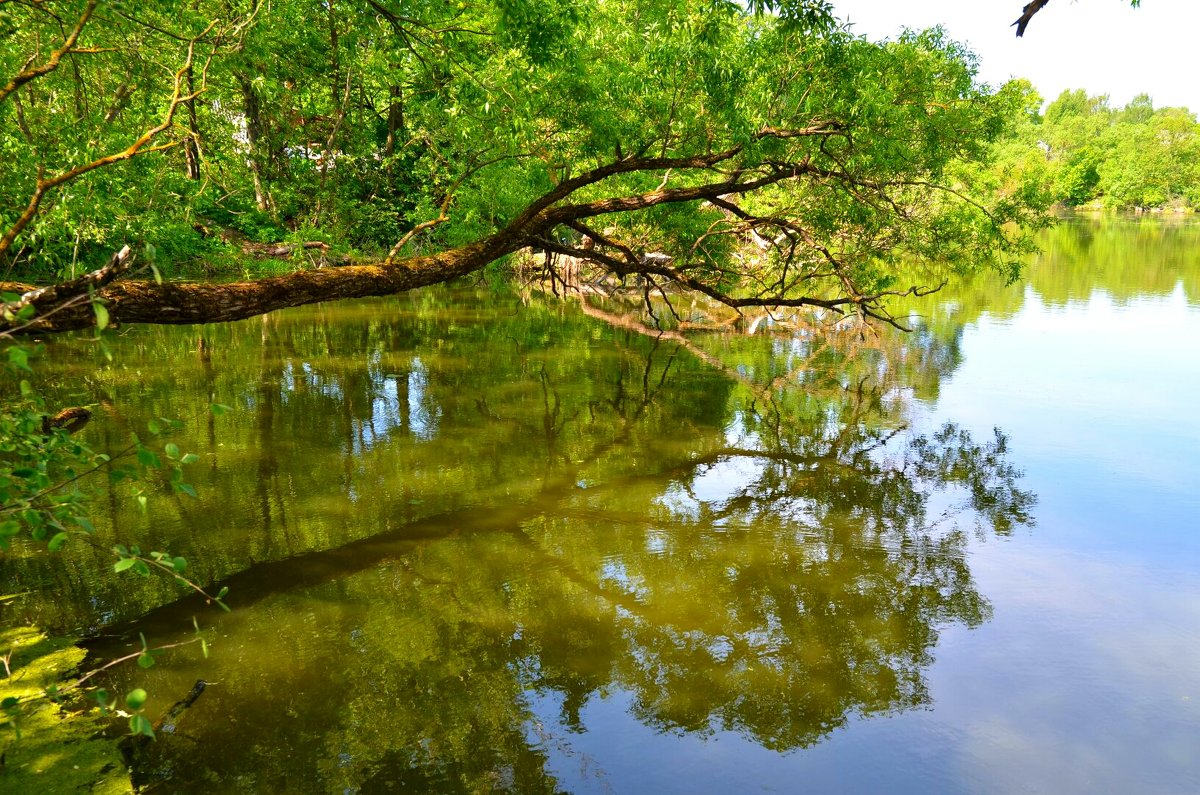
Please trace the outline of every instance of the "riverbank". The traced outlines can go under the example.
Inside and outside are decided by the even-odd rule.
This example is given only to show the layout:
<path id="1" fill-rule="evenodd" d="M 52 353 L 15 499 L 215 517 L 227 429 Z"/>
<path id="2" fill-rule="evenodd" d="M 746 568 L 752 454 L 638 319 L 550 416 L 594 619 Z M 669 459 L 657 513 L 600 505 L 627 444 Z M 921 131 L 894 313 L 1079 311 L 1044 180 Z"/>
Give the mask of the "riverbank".
<path id="1" fill-rule="evenodd" d="M 31 627 L 0 627 L 0 649 L 6 649 L 4 678 L 0 680 L 0 704 L 4 704 L 0 727 L 0 790 L 16 793 L 59 793 L 84 791 L 98 795 L 121 795 L 134 792 L 116 739 L 108 733 L 112 723 L 99 717 L 90 703 L 76 705 L 58 704 L 46 696 L 47 690 L 63 686 L 63 675 L 78 668 L 87 653 L 76 645 L 76 637 L 50 637 Z"/>

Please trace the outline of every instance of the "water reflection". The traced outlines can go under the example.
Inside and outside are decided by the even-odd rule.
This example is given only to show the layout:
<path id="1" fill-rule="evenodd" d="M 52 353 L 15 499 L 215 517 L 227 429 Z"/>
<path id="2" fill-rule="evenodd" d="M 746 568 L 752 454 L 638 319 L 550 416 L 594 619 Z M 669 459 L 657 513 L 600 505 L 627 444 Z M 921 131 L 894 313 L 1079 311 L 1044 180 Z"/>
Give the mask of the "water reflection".
<path id="1" fill-rule="evenodd" d="M 700 735 L 729 730 L 777 752 L 810 746 L 853 718 L 923 707 L 931 701 L 923 676 L 945 626 L 979 626 L 991 611 L 967 564 L 967 533 L 1004 534 L 1029 521 L 1032 498 L 1007 460 L 1005 437 L 978 439 L 952 425 L 915 432 L 909 416 L 913 394 L 933 391 L 955 361 L 930 335 L 820 341 L 652 336 L 633 318 L 478 289 L 300 311 L 205 330 L 136 329 L 116 344 L 116 365 L 99 367 L 88 350 L 62 344 L 55 384 L 65 400 L 80 381 L 109 416 L 90 430 L 97 444 L 119 445 L 126 429 L 158 415 L 191 419 L 181 447 L 199 452 L 198 501 L 159 494 L 145 515 L 113 496 L 101 535 L 188 555 L 199 579 L 229 584 L 234 613 L 222 616 L 156 582 L 115 588 L 101 557 L 76 549 L 66 569 L 35 561 L 5 574 L 5 588 L 53 586 L 56 598 L 18 605 L 25 618 L 47 625 L 94 627 L 96 654 L 114 656 L 141 630 L 156 644 L 184 637 L 196 614 L 214 633 L 214 656 L 172 653 L 151 671 L 121 670 L 110 691 L 141 685 L 158 699 L 148 710 L 157 715 L 201 677 L 215 684 L 138 762 L 139 777 L 164 791 L 469 791 L 558 792 L 570 786 L 548 760 L 572 733 L 587 731 L 585 706 L 620 695 L 637 721 L 663 732 Z M 535 704 L 560 705 L 554 725 L 540 721 Z M 205 411 L 211 401 L 236 408 L 219 419 Z"/>
<path id="2" fill-rule="evenodd" d="M 958 354 L 963 326 L 978 322 L 983 314 L 1009 322 L 1031 305 L 1036 313 L 1042 306 L 1057 309 L 1085 303 L 1101 294 L 1119 308 L 1139 299 L 1178 296 L 1191 307 L 1200 306 L 1200 227 L 1193 216 L 1142 218 L 1107 215 L 1095 217 L 1067 217 L 1040 233 L 1037 242 L 1042 252 L 1033 257 L 1022 282 L 1006 286 L 1000 277 L 986 273 L 969 279 L 954 279 L 933 301 L 906 299 L 892 310 L 909 316 L 914 324 L 947 344 L 939 350 Z M 946 277 L 935 273 L 918 276 L 917 282 L 938 283 Z"/>

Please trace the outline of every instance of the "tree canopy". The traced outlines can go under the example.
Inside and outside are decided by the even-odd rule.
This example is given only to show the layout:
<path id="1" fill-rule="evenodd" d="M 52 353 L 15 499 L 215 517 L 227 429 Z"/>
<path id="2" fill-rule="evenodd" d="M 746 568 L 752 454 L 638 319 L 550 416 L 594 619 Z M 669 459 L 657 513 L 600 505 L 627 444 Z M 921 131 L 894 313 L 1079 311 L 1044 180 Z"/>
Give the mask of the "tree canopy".
<path id="1" fill-rule="evenodd" d="M 1047 107 L 1044 121 L 1036 131 L 1047 155 L 1048 176 L 1057 199 L 1073 206 L 1098 201 L 1115 207 L 1155 207 L 1173 202 L 1193 207 L 1200 204 L 1200 127 L 1193 113 L 1184 108 L 1155 108 L 1149 96 L 1141 93 L 1122 108 L 1111 108 L 1107 96 L 1089 97 L 1081 90 L 1065 92 Z"/>
<path id="2" fill-rule="evenodd" d="M 337 0 L 316 6 L 301 2 L 168 2 L 141 9 L 95 0 L 49 1 L 6 6 L 0 99 L 0 263 L 8 275 L 72 276 L 97 265 L 123 244 L 153 244 L 163 264 L 187 254 L 227 278 L 204 254 L 231 233 L 245 240 L 340 241 L 355 252 L 354 264 L 232 284 L 116 279 L 118 267 L 40 294 L 27 283 L 6 283 L 11 313 L 33 305 L 39 330 L 81 327 L 94 322 L 89 290 L 118 322 L 181 323 L 230 320 L 300 303 L 401 291 L 454 278 L 532 246 L 554 257 L 570 255 L 618 275 L 640 274 L 652 288 L 684 286 L 731 305 L 809 306 L 883 318 L 882 296 L 926 287 L 897 282 L 895 265 L 907 256 L 944 263 L 951 270 L 1013 267 L 1037 208 L 1022 184 L 999 184 L 984 167 L 1022 100 L 1020 91 L 979 85 L 972 54 L 937 30 L 873 44 L 837 26 L 826 3 L 783 3 L 777 15 L 722 0 L 698 4 L 654 0 L 440 3 Z"/>

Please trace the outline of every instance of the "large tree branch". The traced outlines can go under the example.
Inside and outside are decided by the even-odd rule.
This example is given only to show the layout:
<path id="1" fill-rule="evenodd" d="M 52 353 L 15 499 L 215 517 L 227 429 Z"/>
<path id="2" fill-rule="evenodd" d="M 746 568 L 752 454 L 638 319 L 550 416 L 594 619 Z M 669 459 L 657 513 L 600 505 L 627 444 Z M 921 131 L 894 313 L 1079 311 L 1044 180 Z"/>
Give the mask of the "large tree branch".
<path id="1" fill-rule="evenodd" d="M 599 183 L 613 176 L 624 174 L 674 170 L 684 171 L 711 170 L 717 166 L 732 160 L 744 152 L 745 147 L 738 145 L 719 152 L 693 156 L 648 158 L 630 155 L 562 181 L 555 188 L 532 203 L 510 224 L 510 229 L 528 225 L 540 213 L 582 189 Z M 756 140 L 771 138 L 784 139 L 808 137 L 827 138 L 846 134 L 841 126 L 833 122 L 819 121 L 805 128 L 789 129 L 763 128 L 755 136 Z"/>
<path id="2" fill-rule="evenodd" d="M 805 160 L 791 165 L 789 169 L 773 168 L 754 179 L 742 179 L 746 172 L 739 171 L 726 180 L 678 188 L 661 189 L 645 193 L 600 199 L 590 202 L 553 207 L 540 212 L 539 225 L 547 228 L 596 216 L 639 211 L 663 204 L 683 203 L 710 200 L 726 195 L 750 193 L 780 183 L 806 177 L 850 180 L 844 172 L 830 170 L 818 167 Z"/>
<path id="3" fill-rule="evenodd" d="M 302 271 L 279 277 L 229 284 L 195 283 L 158 283 L 154 281 L 128 281 L 112 283 L 96 295 L 106 303 L 111 323 L 185 324 L 234 321 L 285 308 L 331 300 L 389 295 L 446 281 L 478 270 L 493 261 L 524 246 L 526 240 L 498 234 L 481 242 L 433 255 L 402 260 L 391 267 L 364 265 Z M 94 321 L 89 307 L 72 307 L 47 317 L 53 306 L 34 301 L 42 318 L 29 325 L 30 331 L 59 331 L 91 327 Z M 29 285 L 0 283 L 0 291 L 22 293 L 31 289 Z"/>
<path id="4" fill-rule="evenodd" d="M 803 157 L 795 163 L 745 164 L 738 148 L 689 157 L 645 158 L 636 155 L 619 159 L 561 183 L 533 201 L 501 230 L 475 243 L 442 252 L 373 264 L 303 271 L 284 276 L 234 284 L 116 282 L 97 292 L 113 323 L 187 324 L 238 320 L 283 308 L 339 299 L 387 295 L 451 280 L 478 270 L 497 259 L 536 243 L 548 250 L 588 259 L 617 274 L 643 274 L 657 287 L 657 279 L 702 293 L 734 309 L 750 307 L 816 307 L 894 322 L 877 304 L 888 292 L 865 294 L 846 278 L 835 255 L 814 238 L 802 240 L 813 254 L 825 258 L 830 267 L 761 284 L 757 294 L 747 296 L 734 294 L 660 258 L 649 258 L 596 232 L 586 221 L 596 217 L 635 212 L 660 205 L 711 202 L 728 210 L 736 207 L 729 199 L 784 183 L 805 181 L 826 186 L 841 185 L 847 190 L 876 191 L 880 186 L 845 171 L 820 166 Z M 660 173 L 667 168 L 714 177 L 713 181 L 571 203 L 572 195 L 619 174 Z M 38 332 L 88 327 L 95 321 L 87 307 L 57 307 L 51 300 L 33 301 L 40 316 L 29 328 Z M 824 275 L 841 279 L 840 295 L 798 295 L 794 293 L 802 281 Z M 550 232 L 559 226 L 571 227 L 602 243 L 591 250 L 568 247 L 554 240 Z M 801 239 L 809 234 L 803 227 L 782 217 L 758 218 L 739 210 L 751 225 L 769 223 Z M 0 284 L 0 290 L 23 293 L 32 289 L 28 285 Z M 828 125 L 798 134 L 830 135 Z M 762 136 L 799 137 L 792 133 L 764 131 Z"/>
<path id="5" fill-rule="evenodd" d="M 1022 14 L 1013 24 L 1017 28 L 1016 37 L 1022 37 L 1032 17 L 1048 4 L 1049 0 L 1032 0 L 1024 6 Z"/>
<path id="6" fill-rule="evenodd" d="M 98 270 L 84 274 L 79 277 L 24 293 L 14 305 L 7 305 L 6 309 L 15 312 L 28 305 L 35 305 L 39 302 L 47 304 L 58 304 L 78 296 L 103 288 L 128 270 L 133 258 L 130 246 L 125 246 L 111 258 L 109 262 Z"/>

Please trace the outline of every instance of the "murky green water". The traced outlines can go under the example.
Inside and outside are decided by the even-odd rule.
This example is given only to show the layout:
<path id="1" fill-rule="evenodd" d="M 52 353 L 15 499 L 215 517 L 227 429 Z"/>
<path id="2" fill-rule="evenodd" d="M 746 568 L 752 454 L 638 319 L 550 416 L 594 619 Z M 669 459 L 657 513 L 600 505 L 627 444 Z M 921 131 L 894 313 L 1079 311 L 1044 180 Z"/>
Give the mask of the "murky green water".
<path id="1" fill-rule="evenodd" d="M 481 286 L 285 312 L 250 322 L 199 329 L 134 328 L 119 335 L 111 364 L 79 342 L 53 341 L 59 401 L 103 404 L 87 433 L 96 445 L 116 447 L 153 416 L 185 419 L 179 445 L 203 459 L 188 472 L 200 498 L 154 495 L 145 514 L 120 495 L 101 505 L 101 536 L 188 556 L 195 577 L 230 587 L 227 616 L 163 582 L 112 578 L 105 556 L 76 547 L 64 567 L 42 558 L 5 564 L 2 591 L 47 591 L 9 608 L 4 619 L 93 634 L 95 655 L 125 654 L 140 630 L 155 644 L 188 638 L 195 616 L 213 641 L 209 660 L 194 646 L 164 655 L 153 670 L 122 669 L 108 689 L 147 688 L 157 715 L 203 678 L 212 685 L 144 757 L 139 774 L 154 792 L 1200 792 L 1200 417 L 1200 223 L 1070 222 L 1050 231 L 1026 285 L 977 284 L 925 303 L 918 333 L 823 341 L 735 337 L 655 338 L 594 311 Z M 214 418 L 213 401 L 235 410 Z"/>

